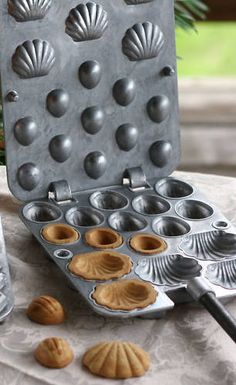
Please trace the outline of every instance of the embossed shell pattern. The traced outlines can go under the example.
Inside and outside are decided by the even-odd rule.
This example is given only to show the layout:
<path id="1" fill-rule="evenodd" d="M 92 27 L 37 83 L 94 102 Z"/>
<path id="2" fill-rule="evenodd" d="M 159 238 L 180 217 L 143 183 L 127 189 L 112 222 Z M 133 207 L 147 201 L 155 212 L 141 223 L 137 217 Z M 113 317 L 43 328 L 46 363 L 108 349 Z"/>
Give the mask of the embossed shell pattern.
<path id="1" fill-rule="evenodd" d="M 228 260 L 218 263 L 211 264 L 207 266 L 206 276 L 209 280 L 212 283 L 225 288 L 228 289 L 236 289 L 236 260 L 234 259 L 232 260 Z"/>
<path id="2" fill-rule="evenodd" d="M 147 22 L 135 24 L 133 27 L 127 30 L 122 42 L 123 53 L 132 61 L 135 61 L 149 59 L 157 57 L 164 44 L 164 37 L 162 32 L 159 27 L 159 26 L 147 21 Z"/>
<path id="3" fill-rule="evenodd" d="M 89 349 L 83 356 L 83 365 L 87 367 L 91 373 L 95 374 L 102 377 L 117 379 L 123 379 L 142 376 L 150 367 L 150 359 L 149 354 L 140 347 L 135 344 L 129 342 L 116 341 L 112 342 L 102 342 Z"/>
<path id="4" fill-rule="evenodd" d="M 20 77 L 25 79 L 43 76 L 48 75 L 50 71 L 54 65 L 55 61 L 55 53 L 53 48 L 49 42 L 40 39 L 36 39 L 32 41 L 29 40 L 18 46 L 12 58 L 12 65 L 13 69 Z"/>
<path id="5" fill-rule="evenodd" d="M 108 25 L 108 20 L 107 13 L 102 6 L 93 2 L 89 2 L 85 4 L 80 4 L 76 7 L 71 10 L 66 20 L 66 33 L 76 42 L 80 42 L 90 40 L 98 39 L 102 36 Z"/>
<path id="6" fill-rule="evenodd" d="M 51 6 L 52 2 L 52 0 L 8 0 L 8 8 L 9 14 L 11 14 L 18 22 L 22 22 L 40 19 L 44 18 L 44 17 L 48 11 Z"/>

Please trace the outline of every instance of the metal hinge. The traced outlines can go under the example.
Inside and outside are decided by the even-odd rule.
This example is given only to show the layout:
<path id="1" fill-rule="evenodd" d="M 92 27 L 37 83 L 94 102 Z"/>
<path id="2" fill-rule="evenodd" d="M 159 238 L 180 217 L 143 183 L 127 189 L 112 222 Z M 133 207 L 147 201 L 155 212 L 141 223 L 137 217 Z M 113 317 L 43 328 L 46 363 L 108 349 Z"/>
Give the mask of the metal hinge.
<path id="1" fill-rule="evenodd" d="M 49 187 L 48 195 L 48 199 L 54 200 L 56 203 L 61 204 L 65 204 L 70 202 L 74 200 L 73 196 L 72 195 L 71 189 L 67 181 L 65 180 L 59 180 L 61 181 L 52 182 Z"/>
<path id="2" fill-rule="evenodd" d="M 147 181 L 146 176 L 142 168 L 143 167 L 133 167 L 135 168 L 130 168 L 126 169 L 123 175 L 123 184 L 124 186 L 128 186 L 130 190 L 134 192 L 149 189 L 152 187 L 150 185 Z"/>

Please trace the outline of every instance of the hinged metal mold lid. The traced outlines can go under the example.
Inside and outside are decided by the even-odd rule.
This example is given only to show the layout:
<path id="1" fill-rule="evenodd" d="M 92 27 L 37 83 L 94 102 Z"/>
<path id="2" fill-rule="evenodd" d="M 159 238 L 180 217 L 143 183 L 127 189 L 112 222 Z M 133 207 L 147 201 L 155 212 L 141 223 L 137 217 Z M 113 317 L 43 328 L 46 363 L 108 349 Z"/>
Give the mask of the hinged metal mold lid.
<path id="1" fill-rule="evenodd" d="M 21 0 L 2 0 L 1 5 L 1 67 L 5 133 L 9 187 L 15 196 L 22 200 L 31 200 L 46 197 L 51 183 L 60 180 L 66 180 L 73 192 L 98 187 L 121 184 L 125 169 L 141 166 L 147 178 L 168 176 L 176 167 L 180 156 L 177 90 L 173 0 L 98 0 L 91 2 L 76 0 L 47 0 L 43 1 Z"/>

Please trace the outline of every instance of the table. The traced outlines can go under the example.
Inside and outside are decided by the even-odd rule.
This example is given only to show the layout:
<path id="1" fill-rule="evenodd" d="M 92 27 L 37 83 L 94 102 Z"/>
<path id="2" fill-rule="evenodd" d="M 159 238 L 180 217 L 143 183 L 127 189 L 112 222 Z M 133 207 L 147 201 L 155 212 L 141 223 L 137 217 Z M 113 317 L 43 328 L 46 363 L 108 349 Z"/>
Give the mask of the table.
<path id="1" fill-rule="evenodd" d="M 15 297 L 15 308 L 10 318 L 0 328 L 0 385 L 42 385 L 46 384 L 65 385 L 100 385 L 104 384 L 149 385 L 155 384 L 166 385 L 236 385 L 236 346 L 205 310 L 192 305 L 180 305 L 166 315 L 165 319 L 153 320 L 136 319 L 114 320 L 106 319 L 93 313 L 75 291 L 71 290 L 65 282 L 64 278 L 54 264 L 46 258 L 45 254 L 18 217 L 17 212 L 19 204 L 8 190 L 4 166 L 0 168 L 0 214 L 3 218 L 3 223 Z M 139 344 L 151 354 L 152 367 L 143 378 L 122 381 L 115 381 L 94 377 L 81 367 L 81 357 L 87 348 L 96 343 L 108 339 L 126 339 Z M 218 205 L 226 216 L 236 225 L 236 179 L 232 178 L 181 172 L 177 172 L 173 175 L 194 184 L 204 192 L 212 202 Z M 39 341 L 50 336 L 59 336 L 68 340 L 75 351 L 75 361 L 64 370 L 52 370 L 41 367 L 34 359 L 32 353 Z M 68 314 L 66 323 L 58 326 L 40 326 L 28 320 L 24 312 L 33 297 L 42 294 L 56 296 L 64 305 Z M 236 318 L 236 299 L 226 306 Z"/>

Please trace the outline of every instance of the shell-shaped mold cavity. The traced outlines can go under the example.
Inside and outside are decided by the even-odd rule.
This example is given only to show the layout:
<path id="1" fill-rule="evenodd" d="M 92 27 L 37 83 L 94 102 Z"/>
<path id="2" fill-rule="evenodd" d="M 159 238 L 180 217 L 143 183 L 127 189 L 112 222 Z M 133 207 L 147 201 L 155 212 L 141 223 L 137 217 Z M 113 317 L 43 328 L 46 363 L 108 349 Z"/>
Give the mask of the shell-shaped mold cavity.
<path id="1" fill-rule="evenodd" d="M 40 171 L 34 163 L 25 163 L 18 169 L 17 176 L 18 181 L 20 185 L 24 190 L 28 191 L 32 191 L 39 183 L 41 178 L 41 174 Z"/>
<path id="2" fill-rule="evenodd" d="M 23 208 L 23 216 L 28 220 L 32 222 L 36 222 L 38 223 L 45 222 L 49 222 L 57 220 L 62 216 L 62 212 L 59 207 L 56 206 L 50 203 L 42 202 L 31 202 Z"/>
<path id="3" fill-rule="evenodd" d="M 114 379 L 124 379 L 143 376 L 150 366 L 150 358 L 148 354 L 138 346 L 130 342 L 116 341 L 112 341 L 110 342 L 102 342 L 92 347 L 84 354 L 82 362 L 84 366 L 88 368 L 91 373 L 101 377 L 104 377 Z"/>
<path id="4" fill-rule="evenodd" d="M 76 7 L 70 11 L 68 18 L 66 20 L 66 33 L 76 42 L 80 42 L 84 41 L 97 39 L 101 38 L 106 29 L 108 25 L 108 18 L 107 13 L 102 6 L 93 2 L 89 2 L 85 4 L 80 4 Z"/>
<path id="5" fill-rule="evenodd" d="M 55 61 L 55 53 L 52 47 L 49 42 L 40 39 L 36 39 L 32 41 L 29 40 L 18 46 L 12 58 L 12 65 L 13 69 L 20 77 L 25 79 L 44 76 L 48 75 L 54 65 Z"/>
<path id="6" fill-rule="evenodd" d="M 92 206 L 100 210 L 118 210 L 122 209 L 128 205 L 128 199 L 124 196 L 118 192 L 112 191 L 106 190 L 108 191 L 98 191 L 94 193 L 90 196 L 90 202 Z"/>
<path id="7" fill-rule="evenodd" d="M 105 228 L 100 227 L 100 228 L 90 230 L 85 233 L 85 241 L 89 246 L 100 249 L 113 249 L 117 248 L 123 244 L 123 239 L 121 235 L 115 231 L 109 228 Z"/>
<path id="8" fill-rule="evenodd" d="M 49 224 L 42 228 L 42 237 L 48 242 L 54 244 L 65 244 L 72 243 L 78 241 L 80 236 L 78 232 L 72 227 L 61 223 L 56 223 L 58 224 Z"/>
<path id="9" fill-rule="evenodd" d="M 104 222 L 104 216 L 99 212 L 88 207 L 84 207 L 76 208 L 78 207 L 74 207 L 69 210 L 68 210 L 66 214 L 66 218 L 67 222 L 73 226 L 86 227 L 97 226 Z"/>
<path id="10" fill-rule="evenodd" d="M 113 214 L 109 217 L 109 223 L 112 228 L 118 231 L 130 232 L 143 230 L 147 225 L 147 223 L 145 219 L 139 216 L 129 212 L 123 211 L 121 212 L 117 212 Z"/>
<path id="11" fill-rule="evenodd" d="M 158 25 L 155 25 L 150 22 L 141 23 L 135 24 L 132 28 L 128 29 L 123 39 L 122 44 L 123 52 L 131 61 L 135 61 L 154 58 L 158 56 L 164 44 L 164 38 L 163 34 Z"/>
<path id="12" fill-rule="evenodd" d="M 93 60 L 92 60 L 84 62 L 80 67 L 79 70 L 79 77 L 80 81 L 84 87 L 88 89 L 92 89 L 96 87 L 99 83 L 101 79 L 102 75 L 102 70 L 100 65 L 97 61 Z"/>
<path id="13" fill-rule="evenodd" d="M 150 158 L 153 164 L 157 167 L 162 168 L 166 166 L 169 162 L 172 157 L 173 152 L 173 148 L 171 143 L 167 141 L 158 141 L 154 143 L 153 143 L 149 151 Z"/>
<path id="14" fill-rule="evenodd" d="M 165 200 L 155 195 L 152 195 L 148 194 L 146 195 L 140 195 L 135 198 L 132 202 L 132 206 L 134 210 L 141 214 L 146 215 L 157 215 L 162 214 L 170 210 L 170 204 Z"/>
<path id="15" fill-rule="evenodd" d="M 113 88 L 113 96 L 117 103 L 122 106 L 127 106 L 132 103 L 135 97 L 136 93 L 136 85 L 133 79 L 128 78 L 125 78 L 118 80 L 115 84 Z"/>
<path id="16" fill-rule="evenodd" d="M 210 282 L 214 284 L 222 287 L 228 289 L 236 289 L 236 259 L 233 260 L 225 261 L 208 265 L 206 273 L 206 276 Z"/>
<path id="17" fill-rule="evenodd" d="M 26 118 L 19 119 L 16 123 L 14 127 L 14 133 L 15 137 L 20 144 L 24 146 L 28 146 L 33 143 L 36 138 L 38 133 L 38 129 L 37 124 L 33 118 L 34 117 L 24 117 Z"/>
<path id="18" fill-rule="evenodd" d="M 176 199 L 188 197 L 193 194 L 193 190 L 192 186 L 191 186 L 185 182 L 172 178 L 165 178 L 157 182 L 155 188 L 157 193 L 162 196 L 169 199 Z"/>
<path id="19" fill-rule="evenodd" d="M 165 216 L 167 217 L 161 217 L 154 220 L 152 225 L 153 229 L 153 231 L 159 235 L 169 237 L 173 237 L 182 236 L 190 232 L 191 228 L 189 224 L 183 220 L 175 217 L 171 217 Z"/>
<path id="20" fill-rule="evenodd" d="M 74 256 L 71 262 L 69 263 L 68 268 L 71 273 L 77 276 L 79 276 L 87 280 L 108 280 L 118 278 L 120 278 L 131 271 L 132 267 L 132 263 L 129 257 L 123 254 L 118 253 L 113 251 L 99 251 L 97 252 L 87 253 L 81 254 Z"/>
<path id="21" fill-rule="evenodd" d="M 66 135 L 62 134 L 63 135 L 58 135 L 53 138 L 50 142 L 49 147 L 50 153 L 54 160 L 61 163 L 65 162 L 70 156 L 72 151 L 72 142 L 70 138 Z"/>
<path id="22" fill-rule="evenodd" d="M 208 218 L 213 215 L 214 211 L 212 207 L 205 203 L 200 201 L 192 200 L 185 200 L 176 205 L 176 210 L 177 214 L 182 217 L 186 219 L 195 220 L 200 220 Z"/>
<path id="23" fill-rule="evenodd" d="M 155 96 L 150 99 L 147 105 L 147 111 L 149 116 L 152 121 L 156 123 L 160 123 L 164 121 L 168 116 L 170 112 L 170 102 L 169 98 L 165 95 L 157 95 L 159 96 Z"/>
<path id="24" fill-rule="evenodd" d="M 42 365 L 46 367 L 53 368 L 63 368 L 70 364 L 74 357 L 73 351 L 67 341 L 61 338 L 54 337 L 52 338 L 48 338 L 42 341 L 37 347 L 34 353 L 35 359 Z"/>
<path id="25" fill-rule="evenodd" d="M 136 145 L 138 141 L 138 135 L 139 137 L 138 129 L 133 125 L 128 123 L 122 125 L 117 129 L 116 134 L 116 140 L 118 145 L 121 150 L 125 151 L 129 151 L 133 149 Z"/>
<path id="26" fill-rule="evenodd" d="M 19 22 L 24 22 L 34 20 L 43 19 L 46 14 L 51 6 L 52 2 L 52 0 L 8 0 L 8 6 L 9 14 L 10 14 Z"/>
<path id="27" fill-rule="evenodd" d="M 125 0 L 126 4 L 131 5 L 135 5 L 139 4 L 148 3 L 153 1 L 155 0 Z"/>
<path id="28" fill-rule="evenodd" d="M 190 256 L 194 257 L 200 260 L 219 260 L 223 258 L 231 258 L 236 256 L 236 235 L 234 234 L 216 230 L 217 231 L 211 231 L 189 235 L 183 239 L 180 245 L 181 250 L 186 254 Z"/>
<path id="29" fill-rule="evenodd" d="M 89 107 L 84 110 L 81 116 L 81 120 L 84 130 L 88 133 L 92 135 L 94 135 L 98 133 L 102 128 L 104 124 L 105 119 L 105 115 L 103 110 L 101 107 L 95 106 L 91 106 L 93 107 Z"/>
<path id="30" fill-rule="evenodd" d="M 143 234 L 137 234 L 132 237 L 131 238 L 129 242 L 132 249 L 139 253 L 143 254 L 147 254 L 149 255 L 161 253 L 167 249 L 167 243 L 161 238 L 155 235 L 142 233 Z"/>
<path id="31" fill-rule="evenodd" d="M 90 178 L 95 179 L 99 179 L 105 172 L 107 168 L 107 161 L 105 156 L 102 152 L 96 151 L 87 155 L 84 162 L 84 167 L 87 174 Z"/>
<path id="32" fill-rule="evenodd" d="M 145 258 L 140 261 L 135 271 L 139 275 L 141 279 L 151 282 L 158 285 L 168 285 L 173 286 L 178 285 L 187 281 L 192 278 L 200 276 L 202 268 L 195 259 L 191 258 L 186 258 L 182 256 L 177 254 L 178 255 L 170 255 L 160 256 L 152 258 Z"/>
<path id="33" fill-rule="evenodd" d="M 47 108 L 50 113 L 55 117 L 59 118 L 63 116 L 66 112 L 68 109 L 70 100 L 69 95 L 65 90 L 61 89 L 55 89 L 50 92 L 47 97 Z"/>
<path id="34" fill-rule="evenodd" d="M 65 319 L 65 313 L 63 307 L 59 301 L 54 298 L 50 296 L 39 296 L 41 297 L 34 298 L 28 307 L 27 312 L 27 317 L 34 322 L 41 324 L 48 325 L 52 325 L 61 324 Z"/>
<path id="35" fill-rule="evenodd" d="M 93 292 L 92 297 L 97 304 L 104 306 L 113 310 L 123 310 L 129 311 L 140 308 L 144 308 L 152 304 L 156 301 L 157 293 L 151 284 L 140 281 L 136 279 L 130 279 L 132 280 L 125 279 L 127 280 L 122 280 L 108 284 L 103 284 L 96 286 L 94 293 Z"/>

